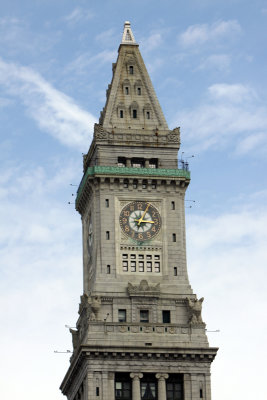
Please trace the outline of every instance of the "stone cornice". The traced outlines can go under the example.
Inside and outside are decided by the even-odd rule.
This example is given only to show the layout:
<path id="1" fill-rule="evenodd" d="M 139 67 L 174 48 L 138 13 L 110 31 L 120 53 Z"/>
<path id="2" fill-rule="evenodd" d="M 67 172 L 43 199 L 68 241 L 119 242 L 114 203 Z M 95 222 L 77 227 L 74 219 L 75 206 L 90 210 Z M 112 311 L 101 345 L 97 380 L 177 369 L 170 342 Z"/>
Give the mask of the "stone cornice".
<path id="1" fill-rule="evenodd" d="M 88 167 L 84 175 L 80 184 L 77 192 L 76 203 L 76 208 L 78 211 L 78 204 L 83 192 L 86 183 L 88 178 L 101 177 L 99 176 L 114 177 L 135 177 L 137 178 L 142 177 L 146 178 L 150 177 L 155 179 L 160 178 L 165 178 L 174 179 L 181 178 L 185 180 L 190 180 L 190 172 L 182 169 L 177 169 L 145 168 L 124 167 L 110 166 L 91 166 L 93 167 Z"/>
<path id="2" fill-rule="evenodd" d="M 63 393 L 66 394 L 76 375 L 81 367 L 86 361 L 94 359 L 113 360 L 118 362 L 120 360 L 129 360 L 129 364 L 133 360 L 151 360 L 151 359 L 160 361 L 167 360 L 171 362 L 179 362 L 182 368 L 184 362 L 212 363 L 219 349 L 214 347 L 200 348 L 161 348 L 149 348 L 130 346 L 123 349 L 114 346 L 98 346 L 82 345 L 76 355 L 72 360 L 69 368 L 60 387 Z"/>

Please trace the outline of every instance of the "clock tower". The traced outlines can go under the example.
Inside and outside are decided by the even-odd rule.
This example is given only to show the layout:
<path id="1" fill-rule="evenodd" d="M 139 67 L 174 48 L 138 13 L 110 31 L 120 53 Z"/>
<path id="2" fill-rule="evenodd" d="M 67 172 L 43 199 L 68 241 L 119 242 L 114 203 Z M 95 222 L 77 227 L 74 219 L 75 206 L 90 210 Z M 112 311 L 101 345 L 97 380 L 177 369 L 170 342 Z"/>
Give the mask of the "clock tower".
<path id="1" fill-rule="evenodd" d="M 62 392 L 70 400 L 186 400 L 211 399 L 210 388 L 210 366 L 218 349 L 209 347 L 205 326 L 201 316 L 203 298 L 198 299 L 192 290 L 187 276 L 184 201 L 185 193 L 190 181 L 190 172 L 186 169 L 178 169 L 177 155 L 180 145 L 180 128 L 169 129 L 131 29 L 130 22 L 125 22 L 122 40 L 119 48 L 117 61 L 112 66 L 113 74 L 111 83 L 108 87 L 106 104 L 94 129 L 94 137 L 88 152 L 84 157 L 84 173 L 77 192 L 76 209 L 81 214 L 83 235 L 83 294 L 80 299 L 79 316 L 75 329 L 71 329 L 73 344 L 73 353 L 67 373 L 61 385 Z"/>

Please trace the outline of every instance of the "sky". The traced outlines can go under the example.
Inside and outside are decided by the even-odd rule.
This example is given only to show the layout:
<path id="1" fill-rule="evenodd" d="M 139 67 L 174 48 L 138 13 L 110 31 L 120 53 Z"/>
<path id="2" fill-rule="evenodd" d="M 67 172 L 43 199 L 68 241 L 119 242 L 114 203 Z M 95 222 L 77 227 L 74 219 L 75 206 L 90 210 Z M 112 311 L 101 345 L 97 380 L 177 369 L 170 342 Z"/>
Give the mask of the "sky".
<path id="1" fill-rule="evenodd" d="M 187 253 L 190 282 L 197 297 L 204 297 L 203 318 L 207 325 L 208 334 L 210 345 L 221 347 L 212 366 L 212 400 L 246 400 L 267 398 L 266 375 L 267 287 L 266 283 L 267 247 L 267 194 L 266 181 L 267 161 L 267 91 L 266 66 L 267 0 L 186 0 L 137 0 L 130 2 L 119 0 L 88 1 L 82 0 L 0 0 L 0 169 L 0 252 L 1 262 L 0 279 L 1 301 L 0 309 L 1 337 L 0 394 L 1 400 L 64 400 L 58 388 L 70 363 L 67 351 L 72 349 L 70 333 L 64 325 L 75 326 L 82 287 L 81 218 L 74 208 L 75 193 L 82 176 L 82 154 L 88 151 L 95 123 L 105 103 L 105 95 L 121 39 L 124 21 L 129 20 L 170 129 L 180 126 L 182 144 L 179 157 L 188 158 L 192 178 L 186 199 Z"/>

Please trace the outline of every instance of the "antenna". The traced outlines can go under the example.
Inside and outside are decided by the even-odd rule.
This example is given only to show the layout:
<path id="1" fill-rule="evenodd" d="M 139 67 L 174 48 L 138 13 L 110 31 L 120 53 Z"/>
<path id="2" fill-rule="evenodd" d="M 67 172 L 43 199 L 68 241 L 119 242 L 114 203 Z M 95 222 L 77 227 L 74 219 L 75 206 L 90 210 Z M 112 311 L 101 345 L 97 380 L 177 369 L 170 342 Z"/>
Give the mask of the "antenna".
<path id="1" fill-rule="evenodd" d="M 68 350 L 64 351 L 60 351 L 54 350 L 54 353 L 60 354 L 67 353 L 74 353 L 72 351 Z"/>

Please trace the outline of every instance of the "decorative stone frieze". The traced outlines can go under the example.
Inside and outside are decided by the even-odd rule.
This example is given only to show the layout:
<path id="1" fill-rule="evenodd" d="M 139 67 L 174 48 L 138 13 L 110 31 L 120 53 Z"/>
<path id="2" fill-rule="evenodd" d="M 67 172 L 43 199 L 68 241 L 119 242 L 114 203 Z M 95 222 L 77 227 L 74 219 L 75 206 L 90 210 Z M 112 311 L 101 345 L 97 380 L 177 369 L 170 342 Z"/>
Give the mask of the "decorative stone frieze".
<path id="1" fill-rule="evenodd" d="M 147 280 L 142 280 L 139 285 L 134 285 L 129 282 L 128 283 L 128 292 L 130 296 L 156 296 L 156 297 L 160 295 L 160 283 L 154 286 L 148 284 Z"/>

